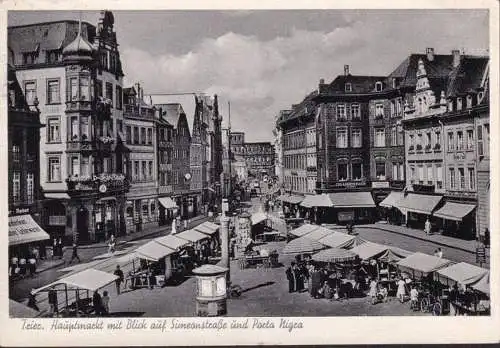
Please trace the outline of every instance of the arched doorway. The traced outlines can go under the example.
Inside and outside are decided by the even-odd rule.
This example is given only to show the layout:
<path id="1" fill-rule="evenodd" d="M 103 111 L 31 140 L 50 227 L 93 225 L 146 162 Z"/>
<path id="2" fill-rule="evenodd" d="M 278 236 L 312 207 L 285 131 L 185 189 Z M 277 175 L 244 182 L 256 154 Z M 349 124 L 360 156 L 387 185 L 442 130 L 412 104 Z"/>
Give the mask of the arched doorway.
<path id="1" fill-rule="evenodd" d="M 82 206 L 77 209 L 76 217 L 77 239 L 78 243 L 84 243 L 89 241 L 89 210 Z"/>

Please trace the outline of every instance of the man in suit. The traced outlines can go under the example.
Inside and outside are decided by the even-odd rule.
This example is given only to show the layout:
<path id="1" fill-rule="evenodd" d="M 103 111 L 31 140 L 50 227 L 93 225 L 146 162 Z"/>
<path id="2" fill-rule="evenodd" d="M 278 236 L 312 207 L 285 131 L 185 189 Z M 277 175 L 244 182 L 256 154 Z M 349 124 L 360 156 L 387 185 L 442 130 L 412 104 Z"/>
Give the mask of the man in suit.
<path id="1" fill-rule="evenodd" d="M 289 293 L 296 291 L 296 273 L 294 269 L 295 269 L 295 262 L 292 262 L 290 268 L 289 266 L 286 270 L 286 275 L 288 282 Z"/>

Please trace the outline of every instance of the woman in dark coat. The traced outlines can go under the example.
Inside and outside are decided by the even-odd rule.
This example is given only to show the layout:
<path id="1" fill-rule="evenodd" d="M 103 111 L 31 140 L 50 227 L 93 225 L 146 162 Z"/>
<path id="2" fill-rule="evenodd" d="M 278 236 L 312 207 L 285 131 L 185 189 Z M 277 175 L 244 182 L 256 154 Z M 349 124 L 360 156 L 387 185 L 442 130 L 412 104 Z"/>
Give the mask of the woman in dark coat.
<path id="1" fill-rule="evenodd" d="M 304 280 L 305 274 L 304 274 L 302 269 L 296 266 L 295 266 L 293 270 L 295 274 L 296 290 L 297 292 L 301 292 L 304 288 Z"/>
<path id="2" fill-rule="evenodd" d="M 288 282 L 289 293 L 296 291 L 296 276 L 294 271 L 295 265 L 294 261 L 293 263 L 292 261 L 290 268 L 289 266 L 286 270 L 286 275 Z"/>
<path id="3" fill-rule="evenodd" d="M 320 288 L 322 283 L 321 280 L 321 274 L 319 270 L 315 268 L 314 268 L 310 275 L 311 277 L 311 296 L 315 298 L 318 298 L 318 291 Z"/>

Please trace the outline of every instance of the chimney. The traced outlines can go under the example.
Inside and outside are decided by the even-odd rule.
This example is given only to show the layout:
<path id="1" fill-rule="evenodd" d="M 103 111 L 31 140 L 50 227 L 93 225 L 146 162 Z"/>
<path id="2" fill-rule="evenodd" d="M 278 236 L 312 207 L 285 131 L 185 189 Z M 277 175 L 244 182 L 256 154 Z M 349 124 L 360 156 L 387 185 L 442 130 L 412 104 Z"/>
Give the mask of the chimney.
<path id="1" fill-rule="evenodd" d="M 453 63 L 453 67 L 456 68 L 460 63 L 460 50 L 452 50 Z"/>
<path id="2" fill-rule="evenodd" d="M 349 65 L 344 65 L 344 76 L 350 75 L 349 74 Z"/>
<path id="3" fill-rule="evenodd" d="M 434 59 L 434 49 L 432 48 L 428 48 L 426 49 L 427 59 L 429 61 L 433 61 Z"/>
<path id="4" fill-rule="evenodd" d="M 319 81 L 319 84 L 322 85 L 326 82 L 325 81 L 322 77 Z"/>

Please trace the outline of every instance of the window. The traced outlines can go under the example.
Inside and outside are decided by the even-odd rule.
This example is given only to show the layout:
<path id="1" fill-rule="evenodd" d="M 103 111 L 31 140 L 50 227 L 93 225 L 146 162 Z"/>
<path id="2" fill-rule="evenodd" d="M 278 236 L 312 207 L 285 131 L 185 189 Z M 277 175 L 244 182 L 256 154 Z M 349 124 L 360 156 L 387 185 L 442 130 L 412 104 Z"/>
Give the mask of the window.
<path id="1" fill-rule="evenodd" d="M 149 217 L 149 207 L 147 203 L 143 203 L 142 206 L 142 218 L 144 219 L 148 219 Z"/>
<path id="2" fill-rule="evenodd" d="M 427 132 L 426 135 L 426 147 L 427 145 L 430 149 L 430 147 L 432 143 L 432 141 L 431 132 Z"/>
<path id="3" fill-rule="evenodd" d="M 131 144 L 132 139 L 131 126 L 126 126 L 126 142 L 127 144 Z"/>
<path id="4" fill-rule="evenodd" d="M 400 116 L 401 116 L 402 112 L 402 101 L 401 99 L 397 99 L 396 103 L 397 111 L 397 115 Z"/>
<path id="5" fill-rule="evenodd" d="M 456 187 L 455 169 L 453 168 L 449 168 L 449 173 L 450 185 L 450 189 L 455 189 Z"/>
<path id="6" fill-rule="evenodd" d="M 90 174 L 89 157 L 81 157 L 80 168 L 80 172 L 82 176 L 89 176 Z"/>
<path id="7" fill-rule="evenodd" d="M 61 172 L 60 161 L 60 157 L 58 157 L 52 156 L 48 157 L 49 168 L 48 173 L 49 173 L 48 180 L 50 182 L 57 182 L 61 181 Z"/>
<path id="8" fill-rule="evenodd" d="M 390 116 L 393 117 L 396 115 L 396 101 L 394 100 L 392 100 L 390 104 Z"/>
<path id="9" fill-rule="evenodd" d="M 410 179 L 411 183 L 414 183 L 416 176 L 415 168 L 416 167 L 412 166 L 410 168 Z"/>
<path id="10" fill-rule="evenodd" d="M 443 179 L 442 166 L 440 165 L 436 165 L 436 188 L 441 189 L 443 188 Z"/>
<path id="11" fill-rule="evenodd" d="M 376 128 L 375 131 L 375 147 L 385 147 L 385 128 Z"/>
<path id="12" fill-rule="evenodd" d="M 134 167 L 133 176 L 135 181 L 139 181 L 140 179 L 140 174 L 139 161 L 134 161 Z"/>
<path id="13" fill-rule="evenodd" d="M 102 81 L 100 80 L 96 80 L 95 85 L 96 93 L 96 97 L 103 97 L 103 88 Z"/>
<path id="14" fill-rule="evenodd" d="M 428 165 L 430 166 L 427 166 L 427 183 L 428 185 L 432 185 L 433 183 L 433 170 L 432 166 Z"/>
<path id="15" fill-rule="evenodd" d="M 472 108 L 472 97 L 471 95 L 467 95 L 466 100 L 466 108 Z"/>
<path id="16" fill-rule="evenodd" d="M 409 151 L 415 150 L 414 149 L 415 145 L 415 141 L 414 136 L 415 135 L 411 134 L 409 136 Z"/>
<path id="17" fill-rule="evenodd" d="M 454 111 L 453 110 L 453 100 L 449 100 L 448 103 L 448 112 Z"/>
<path id="18" fill-rule="evenodd" d="M 484 94 L 482 91 L 478 93 L 477 98 L 477 104 L 480 104 L 483 99 L 484 95 Z"/>
<path id="19" fill-rule="evenodd" d="M 142 161 L 141 164 L 141 178 L 142 180 L 146 180 L 147 176 L 147 163 L 146 161 Z"/>
<path id="20" fill-rule="evenodd" d="M 468 173 L 469 189 L 471 190 L 475 190 L 475 172 L 474 168 L 468 168 Z"/>
<path id="21" fill-rule="evenodd" d="M 117 85 L 116 88 L 116 108 L 118 109 L 122 109 L 123 102 L 123 98 L 122 87 Z"/>
<path id="22" fill-rule="evenodd" d="M 351 83 L 346 83 L 345 86 L 345 90 L 346 92 L 350 92 L 352 91 L 352 87 Z"/>
<path id="23" fill-rule="evenodd" d="M 396 126 L 393 126 L 391 129 L 391 146 L 397 146 L 397 130 Z"/>
<path id="24" fill-rule="evenodd" d="M 36 98 L 37 97 L 36 92 L 36 82 L 32 81 L 28 82 L 25 82 L 24 86 L 25 94 L 25 98 L 28 105 L 33 105 Z"/>
<path id="25" fill-rule="evenodd" d="M 455 149 L 454 136 L 453 132 L 448 132 L 448 151 L 453 151 Z"/>
<path id="26" fill-rule="evenodd" d="M 48 104 L 59 103 L 60 101 L 60 91 L 59 80 L 48 80 L 47 83 L 47 102 Z"/>
<path id="27" fill-rule="evenodd" d="M 392 174 L 392 178 L 393 180 L 397 180 L 399 176 L 398 173 L 398 171 L 399 167 L 397 163 L 393 163 Z"/>
<path id="28" fill-rule="evenodd" d="M 424 184 L 424 168 L 421 164 L 419 167 L 418 165 L 418 178 L 419 184 Z"/>
<path id="29" fill-rule="evenodd" d="M 376 162 L 376 176 L 377 180 L 384 180 L 386 179 L 386 175 L 385 162 Z"/>
<path id="30" fill-rule="evenodd" d="M 18 162 L 20 159 L 20 146 L 18 145 L 13 145 L 12 148 L 12 160 Z"/>
<path id="31" fill-rule="evenodd" d="M 362 147 L 362 133 L 361 129 L 357 128 L 353 128 L 355 129 L 352 129 L 352 147 L 354 148 L 358 148 Z"/>
<path id="32" fill-rule="evenodd" d="M 382 103 L 377 103 L 375 107 L 376 108 L 375 113 L 375 117 L 378 118 L 383 118 L 384 114 L 384 107 Z"/>
<path id="33" fill-rule="evenodd" d="M 435 150 L 439 150 L 441 146 L 441 136 L 440 131 L 436 131 L 435 133 L 436 143 L 434 147 Z"/>
<path id="34" fill-rule="evenodd" d="M 465 183 L 465 169 L 463 168 L 458 168 L 459 178 L 459 189 L 463 190 L 464 189 L 466 188 Z"/>
<path id="35" fill-rule="evenodd" d="M 46 51 L 46 62 L 49 63 L 55 63 L 59 61 L 60 59 L 60 51 L 58 50 L 48 50 L 50 51 Z"/>
<path id="36" fill-rule="evenodd" d="M 490 132 L 489 123 L 485 124 L 484 124 L 485 142 L 485 152 L 489 154 L 490 135 Z"/>
<path id="37" fill-rule="evenodd" d="M 13 202 L 19 202 L 21 197 L 19 196 L 21 195 L 20 188 L 20 172 L 18 171 L 14 171 L 12 177 L 12 198 Z"/>
<path id="38" fill-rule="evenodd" d="M 111 100 L 111 102 L 113 102 L 113 84 L 108 82 L 106 82 L 106 98 Z M 112 104 L 113 106 L 113 103 L 111 103 Z"/>
<path id="39" fill-rule="evenodd" d="M 74 141 L 78 140 L 79 134 L 79 128 L 78 117 L 71 117 L 70 120 L 70 141 Z"/>
<path id="40" fill-rule="evenodd" d="M 139 144 L 139 128 L 134 126 L 133 129 L 133 144 Z"/>
<path id="41" fill-rule="evenodd" d="M 50 143 L 60 142 L 61 141 L 60 134 L 60 119 L 58 118 L 49 118 L 47 121 L 47 142 Z"/>
<path id="42" fill-rule="evenodd" d="M 34 202 L 34 173 L 32 172 L 28 172 L 26 178 L 26 192 L 27 198 L 26 196 L 27 202 L 29 204 Z"/>
<path id="43" fill-rule="evenodd" d="M 70 171 L 72 176 L 79 176 L 80 174 L 80 165 L 79 158 L 77 157 L 71 157 L 71 166 Z"/>
<path id="44" fill-rule="evenodd" d="M 75 76 L 75 78 L 70 78 L 69 85 L 69 101 L 77 101 L 78 99 L 78 80 Z"/>
<path id="45" fill-rule="evenodd" d="M 141 144 L 146 144 L 146 129 L 143 127 L 142 126 L 140 132 Z"/>
<path id="46" fill-rule="evenodd" d="M 402 181 L 403 179 L 404 181 L 404 165 L 405 164 L 401 163 L 399 165 L 399 174 L 398 179 Z"/>
<path id="47" fill-rule="evenodd" d="M 337 120 L 345 120 L 346 118 L 346 110 L 345 105 L 341 104 L 339 105 L 337 105 Z"/>
<path id="48" fill-rule="evenodd" d="M 35 52 L 26 52 L 28 53 L 23 53 L 23 64 L 34 64 L 36 61 L 37 53 Z"/>
<path id="49" fill-rule="evenodd" d="M 352 119 L 358 119 L 358 121 L 361 117 L 360 109 L 360 105 L 358 104 L 351 104 L 351 113 Z"/>
<path id="50" fill-rule="evenodd" d="M 382 82 L 378 81 L 380 82 L 376 82 L 376 90 L 377 92 L 382 91 Z"/>
<path id="51" fill-rule="evenodd" d="M 463 110 L 462 109 L 462 99 L 463 98 L 459 97 L 457 99 L 457 111 Z"/>
<path id="52" fill-rule="evenodd" d="M 347 180 L 348 178 L 347 168 L 347 164 L 345 163 L 339 163 L 338 166 L 338 180 L 343 181 Z"/>
<path id="53" fill-rule="evenodd" d="M 89 137 L 90 131 L 89 124 L 89 120 L 87 116 L 82 116 L 80 117 L 81 129 L 81 138 L 83 141 L 87 141 L 91 138 Z"/>
<path id="54" fill-rule="evenodd" d="M 148 175 L 149 179 L 153 179 L 153 163 L 154 162 L 150 161 L 148 163 Z"/>
<path id="55" fill-rule="evenodd" d="M 80 100 L 85 101 L 90 101 L 90 81 L 88 76 L 83 76 L 81 77 L 80 78 Z"/>
<path id="56" fill-rule="evenodd" d="M 467 129 L 467 148 L 468 150 L 472 150 L 473 148 L 474 140 L 473 133 L 473 129 L 469 129 L 468 131 Z"/>
<path id="57" fill-rule="evenodd" d="M 152 128 L 148 128 L 147 131 L 147 143 L 148 145 L 152 145 L 152 140 L 153 136 L 152 132 Z"/>
<path id="58" fill-rule="evenodd" d="M 337 128 L 337 147 L 340 148 L 347 148 L 347 128 Z"/>
<path id="59" fill-rule="evenodd" d="M 458 131 L 457 134 L 457 150 L 463 150 L 464 148 L 464 142 L 463 131 Z"/>

